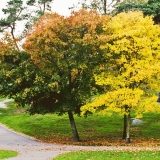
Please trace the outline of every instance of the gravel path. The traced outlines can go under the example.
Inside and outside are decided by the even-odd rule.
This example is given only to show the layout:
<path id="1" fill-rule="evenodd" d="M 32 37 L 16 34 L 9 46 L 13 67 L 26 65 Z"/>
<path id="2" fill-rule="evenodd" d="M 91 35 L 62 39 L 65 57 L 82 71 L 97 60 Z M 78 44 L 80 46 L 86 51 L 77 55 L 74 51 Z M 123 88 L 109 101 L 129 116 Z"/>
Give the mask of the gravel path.
<path id="1" fill-rule="evenodd" d="M 89 146 L 81 146 L 65 145 L 55 144 L 43 143 L 36 140 L 30 137 L 25 136 L 14 132 L 15 131 L 10 130 L 1 124 L 0 127 L 0 149 L 6 149 L 13 150 L 19 152 L 19 153 L 18 157 L 10 158 L 8 159 L 13 160 L 50 160 L 58 155 L 62 153 L 74 151 L 85 150 L 108 150 L 119 149 L 116 147 L 105 147 L 101 146 L 97 147 Z"/>
<path id="2" fill-rule="evenodd" d="M 1 124 L 0 127 L 0 149 L 7 149 L 16 151 L 19 153 L 18 157 L 12 158 L 8 158 L 11 160 L 49 160 L 54 157 L 64 152 L 66 152 L 68 151 L 67 146 L 64 146 L 52 144 L 42 143 L 32 138 L 22 135 L 16 133 L 6 128 Z"/>
<path id="3" fill-rule="evenodd" d="M 64 145 L 56 144 L 44 143 L 40 142 L 37 140 L 31 137 L 29 137 L 23 134 L 17 133 L 12 130 L 7 128 L 7 127 L 2 124 L 0 124 L 0 149 L 9 150 L 13 150 L 18 152 L 19 153 L 17 157 L 11 158 L 8 159 L 11 160 L 50 160 L 60 154 L 68 152 L 79 151 L 85 151 L 104 150 L 144 150 L 144 148 L 130 147 L 125 146 L 123 147 L 115 147 L 109 146 L 111 147 L 105 146 L 84 146 Z M 145 150 L 154 150 L 154 148 L 145 148 Z M 0 105 L 4 107 L 4 105 L 0 104 Z"/>
<path id="4" fill-rule="evenodd" d="M 13 158 L 9 158 L 9 160 L 50 160 L 60 154 L 68 152 L 80 151 L 84 151 L 107 150 L 137 150 L 160 150 L 160 148 L 153 148 L 147 147 L 140 148 L 129 146 L 131 147 L 123 146 L 124 147 L 120 146 L 115 147 L 111 146 L 83 146 L 65 145 L 55 144 L 45 143 L 39 142 L 39 141 L 35 139 L 22 134 L 17 133 L 5 127 L 4 125 L 0 124 L 0 149 L 11 150 L 17 151 L 19 154 L 18 156 Z"/>

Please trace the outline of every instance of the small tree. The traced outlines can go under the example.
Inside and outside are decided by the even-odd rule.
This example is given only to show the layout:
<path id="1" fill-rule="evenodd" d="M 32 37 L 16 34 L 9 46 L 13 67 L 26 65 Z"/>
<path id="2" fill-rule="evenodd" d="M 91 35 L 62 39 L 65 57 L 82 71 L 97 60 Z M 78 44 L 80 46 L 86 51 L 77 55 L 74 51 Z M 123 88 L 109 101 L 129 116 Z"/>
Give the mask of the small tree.
<path id="1" fill-rule="evenodd" d="M 157 95 L 154 95 L 152 91 L 157 91 L 160 89 L 159 86 L 160 81 L 159 80 L 160 71 L 159 66 L 160 50 L 159 46 L 160 42 L 159 35 L 160 37 L 160 30 L 159 26 L 153 25 L 152 17 L 144 17 L 141 12 L 129 12 L 127 13 L 122 13 L 112 18 L 112 20 L 106 28 L 107 31 L 110 32 L 111 37 L 105 47 L 110 52 L 105 55 L 109 58 L 109 63 L 105 66 L 104 71 L 100 74 L 94 76 L 97 84 L 101 86 L 105 86 L 111 89 L 110 90 L 94 99 L 92 102 L 85 105 L 81 108 L 82 114 L 86 114 L 86 111 L 95 112 L 98 110 L 100 114 L 104 114 L 108 113 L 117 112 L 123 114 L 127 116 L 127 133 L 126 142 L 130 144 L 130 114 L 133 109 L 137 117 L 141 117 L 143 113 L 158 110 L 156 111 L 160 112 L 157 102 Z"/>

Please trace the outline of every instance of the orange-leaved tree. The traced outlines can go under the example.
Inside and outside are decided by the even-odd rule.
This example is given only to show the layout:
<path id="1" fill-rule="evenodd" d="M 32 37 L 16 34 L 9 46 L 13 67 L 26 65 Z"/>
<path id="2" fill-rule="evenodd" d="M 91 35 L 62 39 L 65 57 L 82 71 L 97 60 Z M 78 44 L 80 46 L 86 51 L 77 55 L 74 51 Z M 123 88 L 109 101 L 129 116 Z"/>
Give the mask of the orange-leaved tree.
<path id="1" fill-rule="evenodd" d="M 86 114 L 86 111 L 95 112 L 99 111 L 100 114 L 110 114 L 114 112 L 126 115 L 127 117 L 127 131 L 126 142 L 130 144 L 130 114 L 133 109 L 137 117 L 141 117 L 143 113 L 147 112 L 156 111 L 160 112 L 160 107 L 158 107 L 157 98 L 155 91 L 159 91 L 160 87 L 160 82 L 159 78 L 160 74 L 160 60 L 160 27 L 154 24 L 151 16 L 144 17 L 142 12 L 135 12 L 121 13 L 116 16 L 112 18 L 111 22 L 105 27 L 105 30 L 109 31 L 111 36 L 109 40 L 104 47 L 110 51 L 105 55 L 108 57 L 109 61 L 104 68 L 104 71 L 97 75 L 97 74 L 94 75 L 97 85 L 106 87 L 109 91 L 97 97 L 92 101 L 81 108 L 82 114 Z"/>
<path id="2" fill-rule="evenodd" d="M 106 36 L 103 36 L 104 30 L 101 28 L 111 19 L 108 17 L 99 15 L 96 11 L 79 10 L 81 11 L 71 13 L 71 16 L 64 18 L 66 17 L 61 16 L 56 13 L 47 13 L 38 20 L 34 25 L 31 31 L 26 38 L 26 40 L 23 46 L 24 50 L 30 54 L 33 61 L 36 66 L 38 66 L 41 71 L 41 75 L 37 75 L 34 85 L 40 85 L 36 89 L 39 95 L 34 96 L 34 90 L 30 88 L 25 96 L 26 98 L 32 95 L 33 106 L 32 111 L 34 113 L 40 113 L 44 110 L 50 105 L 48 112 L 55 112 L 60 114 L 64 113 L 68 113 L 71 126 L 74 137 L 74 141 L 80 141 L 79 136 L 76 127 L 73 115 L 75 113 L 80 113 L 80 108 L 94 91 L 94 80 L 93 76 L 95 67 L 104 62 L 103 51 L 100 47 L 104 43 Z"/>

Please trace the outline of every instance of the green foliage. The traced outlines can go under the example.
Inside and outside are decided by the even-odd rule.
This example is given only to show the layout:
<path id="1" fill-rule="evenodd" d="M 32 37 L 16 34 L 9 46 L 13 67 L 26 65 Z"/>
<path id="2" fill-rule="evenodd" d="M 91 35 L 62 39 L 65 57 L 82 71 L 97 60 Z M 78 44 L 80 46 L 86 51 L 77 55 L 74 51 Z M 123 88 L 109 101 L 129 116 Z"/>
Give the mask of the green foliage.
<path id="1" fill-rule="evenodd" d="M 14 34 L 16 27 L 16 23 L 17 21 L 21 21 L 27 19 L 28 17 L 28 15 L 24 13 L 25 9 L 26 9 L 23 5 L 23 1 L 21 0 L 9 0 L 11 1 L 7 2 L 7 6 L 6 7 L 8 8 L 2 9 L 3 12 L 7 17 L 0 20 L 0 31 L 4 32 L 5 30 L 9 28 L 11 30 L 10 32 L 12 36 L 13 39 L 15 39 L 15 35 Z"/>
<path id="2" fill-rule="evenodd" d="M 102 17 L 97 13 L 93 11 L 80 10 L 80 11 L 73 13 L 70 17 L 66 18 L 57 14 L 52 14 L 48 13 L 41 17 L 35 24 L 31 33 L 27 38 L 25 43 L 23 47 L 32 57 L 31 57 L 34 63 L 39 69 L 41 73 L 37 75 L 33 85 L 37 85 L 37 88 L 34 87 L 35 91 L 41 95 L 37 98 L 33 93 L 33 109 L 38 108 L 34 111 L 38 113 L 38 110 L 43 110 L 40 108 L 44 108 L 50 107 L 51 112 L 56 112 L 60 114 L 64 113 L 69 111 L 69 110 L 79 114 L 80 110 L 80 106 L 96 91 L 94 84 L 93 75 L 95 69 L 100 63 L 104 64 L 104 59 L 102 59 L 103 52 L 99 46 L 102 42 L 101 36 L 104 32 L 102 28 L 103 24 L 108 20 L 106 17 Z M 32 95 L 32 88 L 30 88 L 25 96 L 27 98 Z M 98 20 L 94 23 L 96 18 Z"/>
<path id="3" fill-rule="evenodd" d="M 37 8 L 38 6 L 40 12 L 41 10 L 44 14 L 45 11 L 50 11 L 51 9 L 51 3 L 54 1 L 52 0 L 27 0 L 26 4 L 27 2 L 27 5 L 34 6 Z"/>
<path id="4" fill-rule="evenodd" d="M 44 15 L 44 13 L 48 11 L 50 12 L 51 10 L 51 3 L 54 1 L 52 0 L 27 0 L 26 3 L 28 7 L 29 8 L 30 8 L 29 10 L 32 14 L 29 19 L 25 25 L 25 28 L 24 33 L 27 33 L 28 31 L 37 20 L 43 15 Z"/>
<path id="5" fill-rule="evenodd" d="M 20 52 L 15 50 L 9 49 L 6 52 L 8 53 L 4 55 L 2 53 L 0 56 L 1 61 L 0 70 L 0 76 L 1 82 L 0 89 L 1 93 L 0 96 L 3 97 L 13 98 L 14 100 L 24 106 L 25 104 L 29 104 L 31 102 L 31 98 L 30 97 L 27 99 L 23 98 L 23 94 L 25 94 L 24 92 L 31 86 L 33 85 L 33 82 L 35 78 L 38 71 L 35 66 L 30 59 L 30 55 L 25 52 Z"/>
<path id="6" fill-rule="evenodd" d="M 133 11 L 137 10 L 141 10 L 146 17 L 147 15 L 150 16 L 152 15 L 154 17 L 153 19 L 156 24 L 160 23 L 160 4 L 159 0 L 149 0 L 149 1 L 145 3 L 141 3 L 143 4 L 136 2 L 138 3 L 133 2 L 135 3 L 129 2 L 131 3 L 124 3 L 121 5 L 117 7 L 117 11 L 116 14 L 124 11 L 128 11 L 133 10 L 131 11 L 135 10 Z"/>

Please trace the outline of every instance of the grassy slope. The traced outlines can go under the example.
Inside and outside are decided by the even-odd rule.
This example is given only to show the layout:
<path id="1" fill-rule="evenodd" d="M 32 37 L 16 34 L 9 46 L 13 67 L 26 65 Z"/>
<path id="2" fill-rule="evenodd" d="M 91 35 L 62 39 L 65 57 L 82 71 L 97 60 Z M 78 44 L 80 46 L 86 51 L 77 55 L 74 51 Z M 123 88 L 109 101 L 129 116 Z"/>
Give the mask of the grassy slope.
<path id="1" fill-rule="evenodd" d="M 160 158 L 160 152 L 156 151 L 146 151 L 132 152 L 114 151 L 94 151 L 92 152 L 74 152 L 60 155 L 57 157 L 53 159 L 56 160 L 117 160 L 115 159 L 122 160 L 154 160 L 159 160 Z"/>
<path id="2" fill-rule="evenodd" d="M 27 113 L 25 113 L 25 109 L 20 109 L 22 108 L 16 109 L 13 103 L 9 103 L 9 108 L 5 109 L 0 109 L 1 114 L 0 115 L 0 122 L 12 128 L 17 131 L 21 132 L 47 142 L 71 144 L 72 143 L 72 134 L 71 129 L 67 115 L 60 116 L 54 115 L 56 114 L 38 115 L 31 116 Z M 125 145 L 125 141 L 121 139 L 122 135 L 123 121 L 123 116 L 114 115 L 110 117 L 106 116 L 100 116 L 94 115 L 87 118 L 75 116 L 78 131 L 81 138 L 83 141 L 75 144 L 82 145 Z M 131 126 L 131 135 L 132 145 L 160 145 L 159 135 L 160 121 L 160 116 L 154 112 L 149 114 L 145 114 L 143 118 L 144 123 L 140 126 Z"/>

